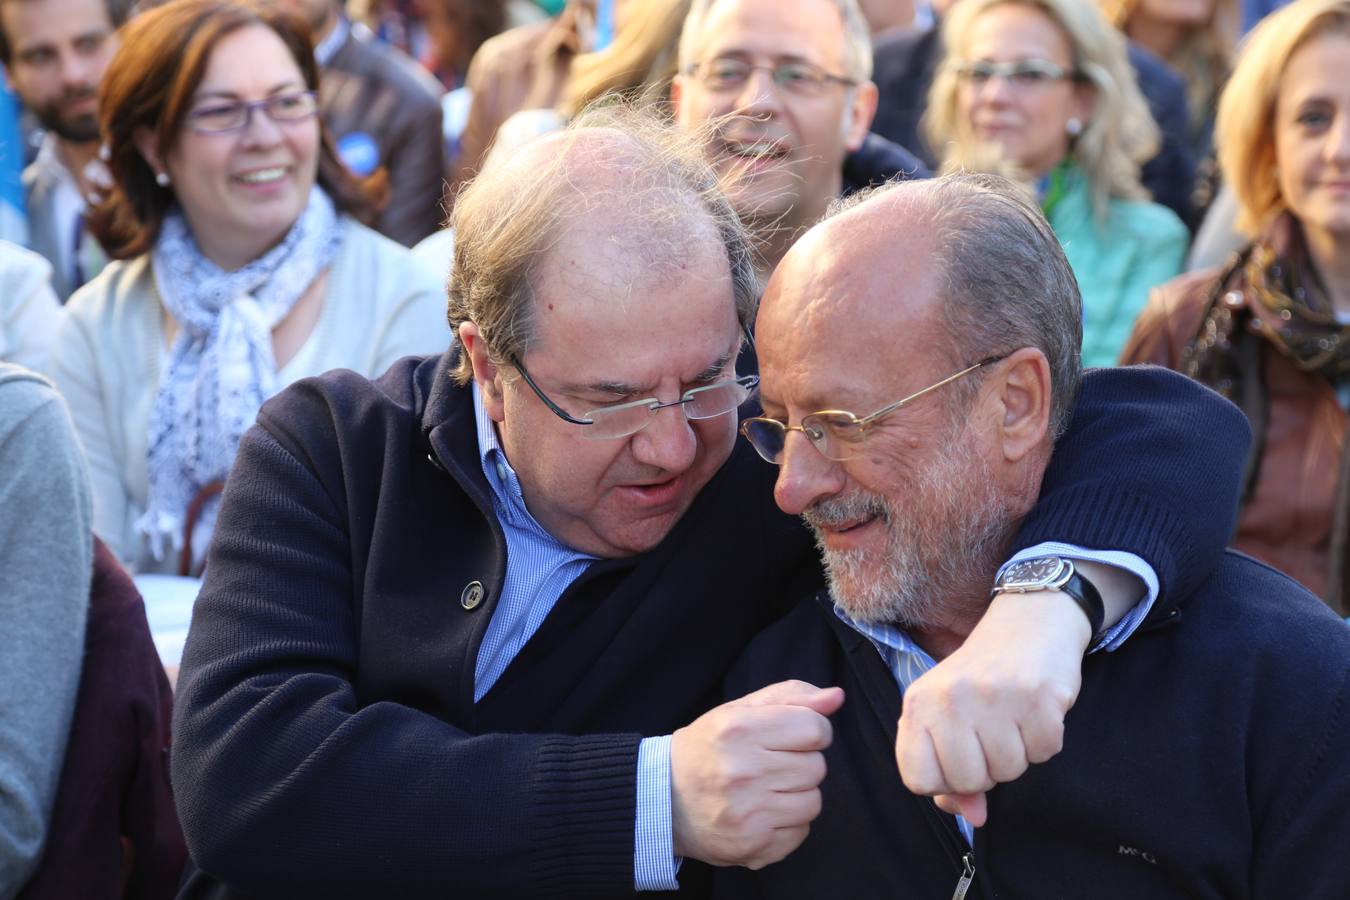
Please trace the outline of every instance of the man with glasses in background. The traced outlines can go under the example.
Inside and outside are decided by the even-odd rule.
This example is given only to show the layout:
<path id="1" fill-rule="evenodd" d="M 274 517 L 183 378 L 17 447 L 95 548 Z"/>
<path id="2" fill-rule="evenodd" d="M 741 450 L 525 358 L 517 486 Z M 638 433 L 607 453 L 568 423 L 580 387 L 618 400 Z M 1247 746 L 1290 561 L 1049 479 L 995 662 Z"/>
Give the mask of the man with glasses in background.
<path id="1" fill-rule="evenodd" d="M 708 138 L 710 158 L 723 176 L 734 176 L 729 196 L 737 213 L 757 234 L 761 273 L 767 275 L 797 237 L 823 215 L 829 203 L 845 192 L 895 177 L 927 176 L 928 169 L 904 148 L 868 131 L 876 111 L 877 88 L 870 80 L 872 63 L 870 31 L 856 0 L 800 0 L 787 4 L 772 0 L 695 0 L 684 24 L 679 47 L 679 71 L 670 91 L 678 125 Z"/>
<path id="2" fill-rule="evenodd" d="M 1037 505 L 1078 465 L 1101 466 L 1138 438 L 1151 446 L 1167 419 L 1148 414 L 1098 436 L 1090 453 L 1077 432 L 1085 404 L 1162 409 L 1179 414 L 1183 383 L 1143 368 L 1080 371 L 1081 299 L 1069 265 L 1043 215 L 1007 180 L 976 174 L 894 185 L 844 209 L 807 234 L 779 265 L 756 319 L 764 415 L 744 422 L 744 435 L 777 470 L 776 503 L 813 530 L 827 570 L 828 589 L 810 596 L 753 642 L 728 687 L 733 693 L 789 678 L 841 686 L 852 701 L 832 717 L 834 741 L 825 752 L 823 811 L 798 851 L 760 871 L 718 870 L 716 897 L 852 897 L 1341 897 L 1350 881 L 1345 810 L 1350 802 L 1350 634 L 1336 615 L 1292 580 L 1238 553 L 1188 561 L 1162 580 L 1160 602 L 1183 609 L 1149 621 L 1123 648 L 1116 636 L 1080 622 L 1076 646 L 1091 648 L 1061 754 L 1028 747 L 1047 762 L 1024 771 L 997 763 L 1000 737 L 983 731 L 965 742 L 944 739 L 950 724 L 925 712 L 927 680 L 979 639 L 972 629 L 999 600 L 1050 584 L 1083 595 L 1073 561 L 1048 553 L 1000 568 Z M 1090 505 L 1115 546 L 1151 558 L 1157 544 L 1183 544 L 1161 489 L 1171 463 L 1145 455 L 1133 498 Z M 998 782 L 979 821 L 946 815 L 924 794 L 982 789 L 958 777 L 963 755 L 988 758 Z M 1219 422 L 1242 417 L 1234 406 L 1213 410 Z M 1220 524 L 1231 529 L 1236 511 L 1228 506 Z M 1211 474 L 1229 482 L 1236 472 L 1227 466 Z"/>
<path id="3" fill-rule="evenodd" d="M 600 110 L 491 167 L 459 197 L 449 310 L 460 347 L 438 358 L 404 360 L 374 383 L 341 371 L 301 382 L 269 401 L 243 441 L 224 498 L 177 688 L 173 772 L 179 810 L 196 867 L 182 896 L 359 896 L 612 896 L 643 890 L 705 890 L 709 864 L 758 866 L 780 859 L 802 841 L 819 809 L 822 755 L 843 696 L 836 687 L 788 681 L 721 705 L 723 676 L 750 639 L 821 578 L 805 529 L 770 503 L 771 470 L 736 435 L 736 409 L 752 397 L 757 378 L 734 373 L 758 291 L 747 237 L 693 140 L 623 110 Z M 982 641 L 998 660 L 954 659 L 929 679 L 939 692 L 956 684 L 996 701 L 1000 709 L 945 707 L 952 730 L 1032 731 L 1056 745 L 1086 640 L 1078 601 L 1045 590 L 996 607 Z M 1222 430 L 1235 450 L 1201 462 L 1178 456 L 1175 495 L 1186 498 L 1186 547 L 1220 548 L 1231 492 L 1200 474 L 1241 465 L 1241 427 Z M 1045 501 L 1026 539 L 1087 539 L 1054 513 L 1109 499 L 1128 477 L 1094 471 Z M 1109 622 L 1135 600 L 1103 579 Z M 1115 429 L 1114 412 L 1084 410 L 1083 428 Z M 1179 556 L 1164 546 L 1148 560 L 1167 578 Z M 1222 487 L 1190 503 L 1189 481 Z M 1204 390 L 1195 387 L 1187 414 L 1202 419 Z M 1183 422 L 1172 437 L 1183 444 L 1194 423 Z"/>

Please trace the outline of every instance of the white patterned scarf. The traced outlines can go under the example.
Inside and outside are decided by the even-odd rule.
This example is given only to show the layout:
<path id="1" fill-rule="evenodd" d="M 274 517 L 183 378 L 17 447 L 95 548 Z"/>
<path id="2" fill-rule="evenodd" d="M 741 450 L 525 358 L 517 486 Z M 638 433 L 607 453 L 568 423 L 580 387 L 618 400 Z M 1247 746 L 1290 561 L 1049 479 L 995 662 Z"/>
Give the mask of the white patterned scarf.
<path id="1" fill-rule="evenodd" d="M 224 271 L 201 252 L 180 210 L 174 209 L 166 218 L 152 253 L 152 268 L 160 299 L 179 327 L 158 387 L 150 422 L 148 449 L 148 503 L 137 529 L 147 536 L 156 559 L 163 559 L 166 543 L 179 551 L 188 507 L 198 490 L 227 476 L 244 432 L 252 425 L 262 403 L 278 389 L 271 333 L 320 274 L 332 264 L 341 243 L 342 227 L 331 199 L 316 185 L 304 210 L 278 245 L 234 272 Z M 209 535 L 214 517 L 213 503 L 194 534 Z"/>

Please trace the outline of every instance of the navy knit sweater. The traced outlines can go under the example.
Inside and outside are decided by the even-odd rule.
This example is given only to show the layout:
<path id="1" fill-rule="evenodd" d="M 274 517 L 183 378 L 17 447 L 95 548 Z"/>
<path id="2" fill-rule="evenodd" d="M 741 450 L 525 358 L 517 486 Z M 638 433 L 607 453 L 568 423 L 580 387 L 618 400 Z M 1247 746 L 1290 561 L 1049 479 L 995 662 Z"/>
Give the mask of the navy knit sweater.
<path id="1" fill-rule="evenodd" d="M 475 655 L 503 582 L 505 543 L 491 509 L 477 453 L 471 394 L 449 381 L 450 359 L 401 362 L 376 383 L 342 371 L 300 382 L 269 402 L 242 444 L 219 516 L 206 577 L 185 651 L 175 712 L 172 774 L 182 825 L 198 872 L 184 896 L 336 897 L 602 897 L 632 892 L 636 747 L 641 736 L 670 733 L 719 700 L 726 673 L 754 634 L 819 585 L 818 565 L 803 528 L 771 505 L 773 469 L 740 445 L 664 542 L 641 557 L 597 562 L 568 590 L 491 691 L 475 705 L 472 690 Z M 1232 526 L 1247 430 L 1240 413 L 1195 383 L 1169 372 L 1137 370 L 1089 375 L 1066 449 L 1053 463 L 1042 505 L 1026 524 L 1020 546 L 1049 537 L 1139 551 L 1170 586 L 1211 568 Z M 1175 465 L 1155 481 L 1138 473 L 1158 442 L 1173 452 Z M 1165 398 L 1177 415 L 1147 433 L 1136 426 L 1154 417 L 1142 398 Z M 471 608 L 461 600 L 475 580 L 486 598 Z M 1085 459 L 1081 439 L 1105 451 Z"/>

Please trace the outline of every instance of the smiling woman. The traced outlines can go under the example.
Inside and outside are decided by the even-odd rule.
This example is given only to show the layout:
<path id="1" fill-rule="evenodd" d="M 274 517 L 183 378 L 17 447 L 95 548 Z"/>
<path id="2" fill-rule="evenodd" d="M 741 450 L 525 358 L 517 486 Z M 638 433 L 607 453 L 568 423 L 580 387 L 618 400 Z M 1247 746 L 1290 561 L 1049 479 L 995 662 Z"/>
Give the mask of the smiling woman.
<path id="1" fill-rule="evenodd" d="M 1189 274 L 1163 286 L 1152 297 L 1125 352 L 1123 361 L 1161 363 L 1208 384 L 1244 408 L 1255 434 L 1234 546 L 1287 572 L 1315 592 L 1343 616 L 1350 614 L 1350 463 L 1347 439 L 1350 363 L 1350 0 L 1299 0 L 1265 20 L 1251 34 L 1219 104 L 1217 133 L 1223 177 L 1232 185 L 1240 205 L 1238 223 L 1254 241 L 1223 268 Z"/>
<path id="2" fill-rule="evenodd" d="M 125 30 L 102 87 L 100 114 L 113 184 L 90 223 L 116 262 L 72 299 L 54 351 L 54 373 L 73 408 L 95 481 L 95 530 L 137 571 L 193 571 L 211 531 L 215 496 L 261 403 L 291 381 L 341 366 L 373 377 L 401 356 L 439 352 L 450 343 L 438 281 L 405 252 L 353 220 L 373 212 L 361 186 L 344 170 L 315 112 L 318 74 L 306 25 L 273 8 L 218 0 L 176 0 L 138 16 Z"/>
<path id="3" fill-rule="evenodd" d="M 1087 366 L 1113 365 L 1151 288 L 1179 273 L 1189 240 L 1184 224 L 1166 208 L 1150 202 L 1140 182 L 1140 164 L 1155 152 L 1160 137 L 1128 62 L 1124 40 L 1111 28 L 1094 4 L 1072 0 L 962 0 L 942 22 L 946 58 L 933 82 L 924 124 L 931 146 L 942 149 L 944 170 L 996 171 L 1026 182 L 1033 189 L 1068 258 L 1082 293 L 1084 311 L 1082 357 Z"/>

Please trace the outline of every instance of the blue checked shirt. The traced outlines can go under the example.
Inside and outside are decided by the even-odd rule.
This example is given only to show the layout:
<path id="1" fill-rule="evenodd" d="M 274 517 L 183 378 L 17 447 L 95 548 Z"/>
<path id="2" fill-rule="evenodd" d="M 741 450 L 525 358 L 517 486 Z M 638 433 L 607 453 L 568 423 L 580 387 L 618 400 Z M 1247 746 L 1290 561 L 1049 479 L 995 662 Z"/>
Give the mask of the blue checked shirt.
<path id="1" fill-rule="evenodd" d="M 1136 555 L 1117 551 L 1098 551 L 1056 542 L 1046 542 L 1026 549 L 1016 554 L 1000 568 L 1000 572 L 1019 560 L 1051 555 L 1103 563 L 1129 571 L 1139 577 L 1146 587 L 1146 596 L 1095 643 L 1090 652 L 1105 650 L 1109 652 L 1119 648 L 1137 628 L 1153 605 L 1159 589 L 1156 573 L 1146 562 Z M 918 678 L 936 665 L 936 661 L 903 631 L 891 625 L 865 623 L 854 620 L 836 606 L 835 613 L 844 622 L 870 640 L 893 675 L 902 694 Z M 956 825 L 968 844 L 973 846 L 975 828 L 961 816 L 955 816 Z"/>
<path id="2" fill-rule="evenodd" d="M 506 458 L 491 420 L 487 415 L 476 382 L 472 387 L 482 469 L 491 488 L 493 508 L 503 530 L 507 545 L 507 567 L 504 587 L 475 660 L 474 701 L 481 700 L 543 622 L 567 587 L 576 580 L 596 557 L 573 550 L 557 540 L 536 521 L 526 507 L 518 478 Z M 635 826 L 634 884 L 636 890 L 678 890 L 672 834 L 669 767 L 670 739 L 669 735 L 643 739 L 639 745 Z"/>

